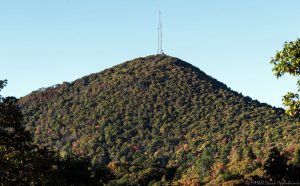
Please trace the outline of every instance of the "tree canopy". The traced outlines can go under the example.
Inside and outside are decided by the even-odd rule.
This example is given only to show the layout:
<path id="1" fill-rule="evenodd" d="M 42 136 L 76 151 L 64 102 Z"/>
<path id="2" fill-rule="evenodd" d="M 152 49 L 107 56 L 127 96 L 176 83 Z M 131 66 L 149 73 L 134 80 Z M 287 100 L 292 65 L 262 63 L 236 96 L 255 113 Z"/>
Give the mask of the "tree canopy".
<path id="1" fill-rule="evenodd" d="M 205 184 L 213 180 L 222 180 L 233 179 L 253 173 L 267 156 L 268 146 L 280 145 L 284 148 L 299 143 L 295 137 L 299 130 L 297 118 L 292 118 L 286 115 L 283 109 L 276 108 L 259 102 L 229 89 L 226 85 L 207 75 L 197 68 L 179 59 L 168 56 L 158 55 L 132 60 L 95 74 L 89 75 L 69 83 L 65 83 L 34 92 L 20 99 L 19 103 L 22 109 L 28 129 L 34 137 L 35 143 L 49 148 L 58 153 L 62 157 L 73 154 L 91 159 L 93 166 L 108 166 L 118 183 L 131 182 L 148 177 L 158 179 L 153 173 L 158 171 L 165 175 L 165 180 L 170 177 L 175 181 L 196 178 Z"/>
<path id="2" fill-rule="evenodd" d="M 101 185 L 101 180 L 102 178 L 96 175 L 97 179 L 94 179 L 93 173 L 90 169 L 90 162 L 80 158 L 68 156 L 63 159 L 59 159 L 54 153 L 44 148 L 40 148 L 33 143 L 30 133 L 25 129 L 25 125 L 23 123 L 23 116 L 17 103 L 18 100 L 14 97 L 2 97 L 0 94 L 0 185 L 60 185 L 64 186 L 73 185 Z M 0 80 L 0 91 L 4 88 L 7 83 L 7 80 Z M 100 170 L 98 169 L 98 175 Z"/>
<path id="3" fill-rule="evenodd" d="M 164 185 L 197 185 L 206 184 L 217 185 L 224 182 L 239 184 L 243 179 L 252 179 L 255 174 L 257 179 L 294 181 L 294 175 L 299 175 L 299 142 L 295 137 L 299 131 L 299 119 L 287 116 L 283 110 L 260 103 L 231 90 L 227 86 L 187 63 L 172 57 L 159 55 L 133 60 L 96 74 L 84 77 L 71 83 L 65 83 L 35 92 L 19 100 L 12 97 L 0 98 L 0 183 L 6 185 Z M 268 151 L 274 146 L 279 146 L 281 153 L 275 152 L 267 157 Z M 0 90 L 6 85 L 7 81 L 0 81 Z M 276 171 L 280 164 L 280 174 L 284 177 L 279 177 Z"/>
<path id="4" fill-rule="evenodd" d="M 45 151 L 35 149 L 35 146 L 31 144 L 31 136 L 29 132 L 25 130 L 25 128 L 22 124 L 23 117 L 21 112 L 17 105 L 17 99 L 13 97 L 7 97 L 5 98 L 0 95 L 0 168 L 0 183 L 7 185 L 35 185 L 39 183 L 43 183 L 48 170 L 50 169 L 45 162 L 51 162 L 43 156 Z M 0 80 L 0 91 L 4 88 L 7 82 L 6 80 Z"/>
<path id="5" fill-rule="evenodd" d="M 300 73 L 300 39 L 295 40 L 297 41 L 291 42 L 285 42 L 282 50 L 281 51 L 277 51 L 275 55 L 271 60 L 271 64 L 274 64 L 273 71 L 277 77 L 278 78 L 284 75 L 285 74 L 289 74 L 296 77 L 299 77 Z M 287 112 L 290 116 L 299 117 L 300 113 L 300 99 L 299 95 L 300 89 L 300 79 L 298 79 L 297 84 L 298 90 L 296 93 L 288 92 L 283 98 L 283 103 L 287 108 Z"/>

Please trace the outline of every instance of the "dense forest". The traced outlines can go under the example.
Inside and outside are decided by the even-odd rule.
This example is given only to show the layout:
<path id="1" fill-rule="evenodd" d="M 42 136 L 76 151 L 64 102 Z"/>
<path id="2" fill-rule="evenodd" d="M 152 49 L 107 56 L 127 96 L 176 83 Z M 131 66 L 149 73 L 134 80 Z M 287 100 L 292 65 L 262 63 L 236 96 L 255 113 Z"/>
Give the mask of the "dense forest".
<path id="1" fill-rule="evenodd" d="M 182 185 L 217 184 L 221 183 L 234 184 L 240 184 L 246 181 L 265 180 L 296 181 L 300 166 L 299 119 L 285 115 L 284 110 L 261 103 L 232 90 L 224 84 L 209 76 L 197 68 L 179 59 L 164 55 L 157 55 L 132 60 L 103 71 L 82 78 L 70 83 L 66 82 L 62 84 L 36 91 L 20 99 L 17 107 L 21 109 L 24 118 L 23 122 L 32 137 L 32 143 L 40 149 L 46 149 L 51 156 L 56 167 L 61 167 L 61 174 L 67 174 L 69 165 L 76 172 L 76 163 L 84 166 L 91 183 L 115 185 Z M 55 171 L 53 177 L 59 174 Z M 282 168 L 274 172 L 277 167 Z M 68 184 L 68 179 L 63 182 Z"/>

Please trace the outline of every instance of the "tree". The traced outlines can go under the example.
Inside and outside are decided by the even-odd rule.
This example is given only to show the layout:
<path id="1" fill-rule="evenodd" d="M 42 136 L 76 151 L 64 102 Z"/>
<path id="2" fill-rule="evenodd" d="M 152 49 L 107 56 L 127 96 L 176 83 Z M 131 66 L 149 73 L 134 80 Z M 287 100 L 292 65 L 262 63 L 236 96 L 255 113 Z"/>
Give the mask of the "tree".
<path id="1" fill-rule="evenodd" d="M 215 161 L 214 162 L 213 152 L 211 148 L 205 148 L 201 155 L 201 156 L 198 160 L 197 165 L 199 170 L 199 174 L 204 177 L 209 176 L 211 172 L 211 169 Z"/>
<path id="2" fill-rule="evenodd" d="M 288 168 L 287 163 L 288 159 L 282 155 L 280 153 L 277 148 L 272 148 L 270 151 L 270 153 L 264 165 L 264 169 L 266 170 L 266 177 L 272 180 L 273 181 L 284 181 L 287 173 L 288 172 Z"/>
<path id="3" fill-rule="evenodd" d="M 0 95 L 0 168 L 0 183 L 6 185 L 29 185 L 46 184 L 47 182 L 46 176 L 47 178 L 48 173 L 51 169 L 51 156 L 48 151 L 44 149 L 39 149 L 35 147 L 32 143 L 31 135 L 27 132 L 22 124 L 23 117 L 17 105 L 17 99 L 13 97 L 7 97 L 5 98 Z M 0 80 L 0 91 L 6 86 L 7 82 L 6 80 Z"/>
<path id="4" fill-rule="evenodd" d="M 297 41 L 291 42 L 285 42 L 282 50 L 277 52 L 273 58 L 272 58 L 270 63 L 274 65 L 273 69 L 272 69 L 275 74 L 278 78 L 284 75 L 285 74 L 289 74 L 296 77 L 299 77 L 300 73 L 300 39 L 295 40 Z M 300 98 L 299 94 L 300 90 L 300 78 L 297 82 L 298 89 L 297 93 L 288 92 L 284 97 L 283 95 L 283 104 L 287 107 L 287 111 L 286 111 L 290 116 L 299 117 L 300 113 Z"/>
<path id="5" fill-rule="evenodd" d="M 268 157 L 263 166 L 264 174 L 265 175 L 259 175 L 251 176 L 251 180 L 248 180 L 248 184 L 244 183 L 244 184 L 249 185 L 250 182 L 255 183 L 255 182 L 259 183 L 277 183 L 299 183 L 300 179 L 300 168 L 297 164 L 297 157 L 294 158 L 296 158 L 294 162 L 295 163 L 289 162 L 289 160 L 288 155 L 284 152 L 280 152 L 276 147 L 272 147 L 274 148 L 270 149 Z M 298 152 L 296 151 L 295 155 L 297 156 Z"/>
<path id="6" fill-rule="evenodd" d="M 92 175 L 93 173 L 89 168 L 91 165 L 90 161 L 73 157 L 68 157 L 64 159 L 60 159 L 52 152 L 46 149 L 42 149 L 32 143 L 32 139 L 30 134 L 22 124 L 23 118 L 22 114 L 17 104 L 17 99 L 13 97 L 7 97 L 5 98 L 0 95 L 0 185 L 101 185 L 103 175 L 101 178 L 102 169 L 95 170 L 97 174 L 94 179 Z M 7 82 L 6 80 L 0 80 L 0 91 L 6 86 Z"/>

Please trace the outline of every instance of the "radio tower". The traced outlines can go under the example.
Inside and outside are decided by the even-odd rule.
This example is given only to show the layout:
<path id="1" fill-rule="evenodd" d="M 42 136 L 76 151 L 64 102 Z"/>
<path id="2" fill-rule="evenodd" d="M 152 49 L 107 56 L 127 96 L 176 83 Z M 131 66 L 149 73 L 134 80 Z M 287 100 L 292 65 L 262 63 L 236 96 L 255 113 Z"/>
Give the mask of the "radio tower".
<path id="1" fill-rule="evenodd" d="M 162 44 L 162 21 L 161 16 L 161 12 L 159 9 L 159 17 L 158 32 L 158 47 L 157 54 L 161 54 L 159 55 L 165 54 L 163 53 Z"/>

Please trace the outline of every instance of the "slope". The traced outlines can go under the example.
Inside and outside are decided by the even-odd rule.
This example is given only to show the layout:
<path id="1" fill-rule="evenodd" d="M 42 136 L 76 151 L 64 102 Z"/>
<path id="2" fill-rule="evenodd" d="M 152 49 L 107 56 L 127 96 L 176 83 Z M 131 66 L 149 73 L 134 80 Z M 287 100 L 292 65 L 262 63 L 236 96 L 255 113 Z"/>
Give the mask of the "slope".
<path id="1" fill-rule="evenodd" d="M 244 174 L 251 174 L 258 166 L 265 157 L 268 148 L 274 146 L 285 148 L 299 143 L 295 137 L 299 129 L 297 121 L 287 117 L 282 109 L 275 108 L 251 99 L 229 89 L 226 85 L 207 75 L 197 68 L 179 59 L 163 55 L 157 55 L 132 60 L 95 74 L 89 75 L 70 83 L 65 83 L 34 92 L 22 98 L 20 102 L 27 125 L 27 129 L 32 132 L 36 143 L 50 148 L 59 153 L 63 157 L 69 154 L 73 154 L 91 159 L 94 165 L 106 165 L 110 162 L 118 162 L 130 165 L 137 165 L 146 168 L 155 166 L 175 169 L 176 173 L 171 179 L 176 180 L 193 177 L 200 178 L 205 183 L 214 178 L 212 167 L 217 166 L 232 177 Z"/>

